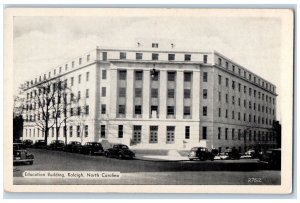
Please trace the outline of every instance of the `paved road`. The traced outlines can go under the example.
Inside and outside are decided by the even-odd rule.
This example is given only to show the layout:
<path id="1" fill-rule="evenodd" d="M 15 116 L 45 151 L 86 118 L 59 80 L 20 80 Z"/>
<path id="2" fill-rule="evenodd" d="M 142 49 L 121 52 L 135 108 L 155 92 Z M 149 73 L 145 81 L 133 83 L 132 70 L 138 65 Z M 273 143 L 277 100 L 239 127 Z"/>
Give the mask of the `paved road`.
<path id="1" fill-rule="evenodd" d="M 14 177 L 14 184 L 104 184 L 205 184 L 280 184 L 280 171 L 268 170 L 254 160 L 214 161 L 158 161 L 136 160 L 121 160 L 103 157 L 104 156 L 92 156 L 56 151 L 51 151 L 40 149 L 29 149 L 35 156 L 35 161 L 33 165 L 19 165 L 15 166 Z M 123 176 L 119 179 L 110 180 L 86 179 L 53 179 L 45 181 L 45 179 L 38 179 L 22 178 L 22 172 L 31 170 L 38 171 L 120 171 Z M 249 182 L 249 178 L 261 178 L 261 182 Z"/>

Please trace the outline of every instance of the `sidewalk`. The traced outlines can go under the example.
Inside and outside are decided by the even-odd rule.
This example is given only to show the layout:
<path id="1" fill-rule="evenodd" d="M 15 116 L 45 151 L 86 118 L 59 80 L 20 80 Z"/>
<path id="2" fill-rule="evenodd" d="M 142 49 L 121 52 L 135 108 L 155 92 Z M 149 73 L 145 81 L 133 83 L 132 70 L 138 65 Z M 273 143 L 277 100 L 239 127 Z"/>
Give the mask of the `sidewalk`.
<path id="1" fill-rule="evenodd" d="M 162 155 L 146 154 L 142 154 L 136 153 L 136 158 L 141 160 L 162 161 L 185 161 L 189 160 L 187 156 L 183 156 L 178 153 L 177 150 L 168 150 L 166 154 Z"/>

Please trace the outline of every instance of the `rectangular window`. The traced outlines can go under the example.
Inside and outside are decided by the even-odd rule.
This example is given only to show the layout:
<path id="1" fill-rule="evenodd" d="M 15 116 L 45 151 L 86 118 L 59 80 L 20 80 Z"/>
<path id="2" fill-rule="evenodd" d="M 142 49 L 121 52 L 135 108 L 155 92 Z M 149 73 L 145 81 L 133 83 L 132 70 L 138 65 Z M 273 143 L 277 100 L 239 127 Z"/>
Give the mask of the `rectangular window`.
<path id="1" fill-rule="evenodd" d="M 232 81 L 232 88 L 234 91 L 235 87 L 235 81 Z"/>
<path id="2" fill-rule="evenodd" d="M 175 98 L 175 89 L 168 89 L 168 98 Z"/>
<path id="3" fill-rule="evenodd" d="M 101 125 L 101 138 L 105 138 L 106 136 L 105 137 L 106 131 L 105 127 L 106 129 L 105 125 Z"/>
<path id="4" fill-rule="evenodd" d="M 175 81 L 176 73 L 174 72 L 168 72 L 168 81 Z"/>
<path id="5" fill-rule="evenodd" d="M 69 128 L 69 136 L 72 137 L 73 135 L 73 127 L 71 125 Z"/>
<path id="6" fill-rule="evenodd" d="M 138 60 L 142 60 L 143 56 L 143 54 L 141 53 L 136 53 L 136 59 Z"/>
<path id="7" fill-rule="evenodd" d="M 86 81 L 89 81 L 89 72 L 86 72 Z"/>
<path id="8" fill-rule="evenodd" d="M 152 48 L 158 48 L 158 43 L 152 43 Z"/>
<path id="9" fill-rule="evenodd" d="M 102 87 L 102 95 L 101 93 L 102 97 L 106 97 L 106 87 Z M 121 89 L 121 88 L 120 87 L 120 89 Z"/>
<path id="10" fill-rule="evenodd" d="M 202 127 L 202 139 L 207 139 L 207 127 Z"/>
<path id="11" fill-rule="evenodd" d="M 80 126 L 77 126 L 77 137 L 80 137 L 81 131 L 80 130 Z"/>
<path id="12" fill-rule="evenodd" d="M 86 89 L 86 98 L 89 98 L 89 89 Z"/>
<path id="13" fill-rule="evenodd" d="M 236 130 L 232 129 L 232 140 L 235 140 L 235 131 Z"/>
<path id="14" fill-rule="evenodd" d="M 232 71 L 235 72 L 235 67 L 236 66 L 232 65 Z"/>
<path id="15" fill-rule="evenodd" d="M 208 73 L 207 72 L 203 72 L 203 82 L 207 82 L 208 80 Z"/>
<path id="16" fill-rule="evenodd" d="M 228 138 L 228 128 L 225 128 L 225 140 L 229 139 Z"/>
<path id="17" fill-rule="evenodd" d="M 70 108 L 70 116 L 73 116 L 74 115 L 73 108 Z"/>
<path id="18" fill-rule="evenodd" d="M 191 82 L 192 77 L 192 73 L 190 72 L 185 72 L 184 75 L 184 82 Z"/>
<path id="19" fill-rule="evenodd" d="M 228 102 L 228 94 L 225 94 L 225 98 L 227 104 Z"/>
<path id="20" fill-rule="evenodd" d="M 167 115 L 175 115 L 175 111 L 174 106 L 167 106 Z"/>
<path id="21" fill-rule="evenodd" d="M 150 136 L 149 143 L 157 143 L 158 141 L 158 126 L 150 126 Z"/>
<path id="22" fill-rule="evenodd" d="M 118 138 L 123 138 L 123 125 L 118 125 Z"/>
<path id="23" fill-rule="evenodd" d="M 240 93 L 241 89 L 241 85 L 242 84 L 238 83 L 238 90 Z"/>
<path id="24" fill-rule="evenodd" d="M 175 54 L 168 54 L 168 60 L 171 61 L 175 60 Z"/>
<path id="25" fill-rule="evenodd" d="M 102 55 L 102 60 L 105 61 L 107 60 L 107 52 L 103 52 Z"/>
<path id="26" fill-rule="evenodd" d="M 207 106 L 203 106 L 203 116 L 207 116 Z"/>
<path id="27" fill-rule="evenodd" d="M 220 58 L 218 58 L 218 62 L 219 66 L 222 66 L 222 59 Z"/>
<path id="28" fill-rule="evenodd" d="M 87 55 L 87 63 L 90 59 L 90 55 Z"/>
<path id="29" fill-rule="evenodd" d="M 158 98 L 158 89 L 156 88 L 151 88 L 151 97 L 154 98 Z"/>
<path id="30" fill-rule="evenodd" d="M 105 70 L 102 70 L 102 79 L 104 79 L 104 81 L 107 77 L 107 70 L 103 69 Z"/>
<path id="31" fill-rule="evenodd" d="M 74 84 L 74 77 L 71 77 L 71 86 L 75 85 Z"/>
<path id="32" fill-rule="evenodd" d="M 68 64 L 65 65 L 65 70 L 68 70 Z"/>
<path id="33" fill-rule="evenodd" d="M 218 75 L 218 84 L 221 85 L 222 85 L 222 76 L 220 75 Z"/>
<path id="34" fill-rule="evenodd" d="M 120 59 L 126 59 L 126 52 L 120 52 Z"/>
<path id="35" fill-rule="evenodd" d="M 169 144 L 173 144 L 175 141 L 175 126 L 167 126 L 167 132 L 166 143 Z"/>
<path id="36" fill-rule="evenodd" d="M 143 72 L 141 71 L 135 71 L 135 80 L 139 80 L 138 81 L 143 79 Z"/>
<path id="37" fill-rule="evenodd" d="M 158 118 L 158 106 L 153 106 L 153 104 L 150 108 L 151 116 L 151 118 Z"/>
<path id="38" fill-rule="evenodd" d="M 159 58 L 159 54 L 153 53 L 152 54 L 152 60 L 158 60 Z"/>
<path id="39" fill-rule="evenodd" d="M 184 56 L 184 60 L 187 61 L 191 61 L 191 55 L 189 54 L 185 54 Z"/>
<path id="40" fill-rule="evenodd" d="M 142 88 L 135 88 L 135 97 L 139 98 L 142 97 Z"/>
<path id="41" fill-rule="evenodd" d="M 140 105 L 135 105 L 135 115 L 141 115 L 142 113 L 142 106 Z"/>
<path id="42" fill-rule="evenodd" d="M 81 82 L 81 75 L 82 74 L 78 75 L 78 84 L 82 83 Z"/>
<path id="43" fill-rule="evenodd" d="M 89 105 L 85 106 L 85 114 L 88 115 L 89 115 L 89 106 L 87 106 Z"/>
<path id="44" fill-rule="evenodd" d="M 136 143 L 140 143 L 141 141 L 141 134 L 142 126 L 133 126 L 133 142 Z"/>
<path id="45" fill-rule="evenodd" d="M 125 97 L 126 95 L 126 88 L 119 88 L 119 97 Z"/>
<path id="46" fill-rule="evenodd" d="M 190 139 L 190 126 L 185 126 L 185 139 Z"/>
<path id="47" fill-rule="evenodd" d="M 221 127 L 218 127 L 218 138 L 220 141 L 221 137 Z"/>
<path id="48" fill-rule="evenodd" d="M 123 71 L 119 71 L 119 80 L 126 80 L 126 70 L 121 70 Z"/>
<path id="49" fill-rule="evenodd" d="M 219 101 L 223 100 L 221 98 L 221 92 L 218 92 Z"/>
<path id="50" fill-rule="evenodd" d="M 207 55 L 203 55 L 203 63 L 206 64 L 208 60 L 208 56 Z"/>
<path id="51" fill-rule="evenodd" d="M 62 71 L 62 67 L 59 67 L 59 73 L 63 72 Z"/>
<path id="52" fill-rule="evenodd" d="M 80 116 L 81 114 L 81 107 L 77 107 L 77 115 Z"/>
<path id="53" fill-rule="evenodd" d="M 106 104 L 102 104 L 101 107 L 101 114 L 106 114 Z"/>
<path id="54" fill-rule="evenodd" d="M 226 83 L 225 84 L 227 88 L 229 84 L 229 79 L 227 77 L 226 79 Z"/>
<path id="55" fill-rule="evenodd" d="M 220 118 L 221 116 L 221 108 L 218 108 L 218 112 Z"/>
<path id="56" fill-rule="evenodd" d="M 191 114 L 190 110 L 190 106 L 184 106 L 184 116 L 190 116 Z"/>
<path id="57" fill-rule="evenodd" d="M 226 69 L 228 69 L 229 65 L 227 61 L 226 61 L 225 65 Z"/>
<path id="58" fill-rule="evenodd" d="M 207 99 L 207 94 L 208 96 L 207 90 L 208 89 L 203 89 L 203 99 Z"/>
<path id="59" fill-rule="evenodd" d="M 85 125 L 85 137 L 88 137 L 88 125 Z"/>
<path id="60" fill-rule="evenodd" d="M 235 96 L 232 96 L 232 103 L 234 106 L 235 102 Z"/>
<path id="61" fill-rule="evenodd" d="M 79 91 L 78 90 L 78 95 L 77 100 L 80 100 L 81 96 L 81 92 Z"/>
<path id="62" fill-rule="evenodd" d="M 80 66 L 82 62 L 82 58 L 79 58 L 79 64 Z"/>
<path id="63" fill-rule="evenodd" d="M 121 114 L 125 115 L 125 105 L 119 105 L 119 114 Z"/>

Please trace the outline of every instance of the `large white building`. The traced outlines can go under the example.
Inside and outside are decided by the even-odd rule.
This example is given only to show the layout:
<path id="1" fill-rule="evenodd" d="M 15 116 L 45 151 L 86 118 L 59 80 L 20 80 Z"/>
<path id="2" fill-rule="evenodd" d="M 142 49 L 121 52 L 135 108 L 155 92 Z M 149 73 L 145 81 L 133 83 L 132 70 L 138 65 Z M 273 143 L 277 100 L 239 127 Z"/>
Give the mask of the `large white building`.
<path id="1" fill-rule="evenodd" d="M 67 121 L 67 141 L 98 141 L 107 140 L 113 143 L 124 143 L 133 148 L 170 149 L 188 149 L 195 146 L 202 146 L 218 149 L 222 151 L 226 148 L 236 147 L 241 151 L 251 148 L 275 146 L 275 135 L 271 127 L 276 118 L 276 89 L 274 85 L 215 51 L 209 52 L 187 51 L 178 51 L 174 49 L 174 44 L 165 45 L 161 49 L 161 44 L 155 43 L 145 44 L 138 43 L 133 49 L 114 49 L 98 47 L 91 52 L 69 61 L 42 75 L 36 77 L 27 83 L 25 93 L 27 100 L 27 107 L 24 115 L 25 121 L 23 139 L 41 140 L 45 136 L 36 124 L 38 119 L 42 119 L 37 114 L 39 106 L 34 104 L 33 99 L 36 88 L 46 82 L 59 78 L 67 83 L 70 92 L 67 96 L 69 114 L 73 113 Z M 50 141 L 56 139 L 55 129 L 51 127 L 48 139 Z M 65 140 L 63 127 L 58 136 L 60 140 Z M 72 93 L 77 98 L 75 103 L 71 98 Z"/>

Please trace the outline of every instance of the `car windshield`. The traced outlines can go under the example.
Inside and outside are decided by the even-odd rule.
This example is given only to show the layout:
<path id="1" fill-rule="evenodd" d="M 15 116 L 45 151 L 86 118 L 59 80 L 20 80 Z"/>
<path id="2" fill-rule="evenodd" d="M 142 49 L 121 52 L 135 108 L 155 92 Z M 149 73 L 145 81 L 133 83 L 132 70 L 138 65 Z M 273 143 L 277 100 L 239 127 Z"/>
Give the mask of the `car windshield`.
<path id="1" fill-rule="evenodd" d="M 128 149 L 128 146 L 124 145 L 122 145 L 121 148 L 124 149 Z"/>
<path id="2" fill-rule="evenodd" d="M 197 151 L 198 149 L 199 148 L 195 147 L 190 150 L 192 151 Z"/>

